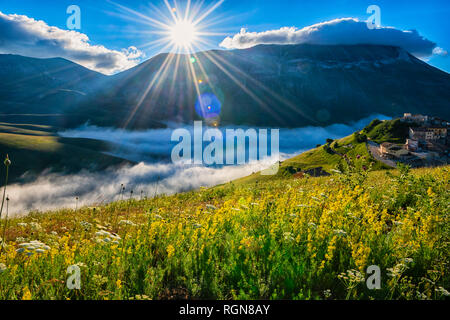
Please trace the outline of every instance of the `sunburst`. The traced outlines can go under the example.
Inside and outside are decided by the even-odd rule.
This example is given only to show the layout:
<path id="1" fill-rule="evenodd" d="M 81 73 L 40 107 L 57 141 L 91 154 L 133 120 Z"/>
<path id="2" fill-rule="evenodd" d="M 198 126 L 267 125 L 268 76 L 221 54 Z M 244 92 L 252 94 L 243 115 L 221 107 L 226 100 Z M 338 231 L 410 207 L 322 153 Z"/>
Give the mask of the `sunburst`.
<path id="1" fill-rule="evenodd" d="M 195 26 L 192 21 L 184 20 L 178 20 L 170 29 L 170 37 L 173 44 L 177 47 L 189 48 L 197 39 L 197 31 Z"/>
<path id="2" fill-rule="evenodd" d="M 217 10 L 225 0 L 220 0 L 213 3 L 206 7 L 203 6 L 204 1 L 191 2 L 191 0 L 183 1 L 183 5 L 176 1 L 164 0 L 165 6 L 159 7 L 151 3 L 149 5 L 148 15 L 141 11 L 139 12 L 112 1 L 109 1 L 120 9 L 121 13 L 111 13 L 119 16 L 124 19 L 144 24 L 150 27 L 140 32 L 143 34 L 155 35 L 159 38 L 139 46 L 142 48 L 154 48 L 159 47 L 159 51 L 169 51 L 175 53 L 191 53 L 197 50 L 201 50 L 204 45 L 208 47 L 216 45 L 207 39 L 213 36 L 224 36 L 228 33 L 205 31 L 213 26 L 221 23 L 220 19 L 209 20 L 211 14 Z"/>
<path id="3" fill-rule="evenodd" d="M 195 88 L 200 105 L 209 111 L 208 104 L 203 106 L 202 93 L 199 86 L 210 88 L 211 93 L 217 95 L 215 85 L 211 83 L 203 64 L 205 59 L 214 65 L 220 70 L 246 94 L 264 109 L 270 112 L 277 119 L 277 113 L 269 108 L 266 102 L 261 99 L 241 81 L 251 82 L 258 87 L 292 110 L 304 116 L 303 112 L 299 112 L 290 101 L 288 101 L 258 81 L 229 63 L 213 51 L 204 52 L 200 56 L 196 53 L 206 48 L 216 47 L 217 43 L 210 42 L 213 36 L 228 36 L 230 33 L 219 33 L 212 31 L 216 26 L 231 18 L 230 16 L 223 18 L 216 14 L 211 19 L 211 14 L 217 10 L 225 0 L 219 0 L 203 8 L 205 1 L 195 1 L 187 0 L 181 5 L 175 0 L 164 0 L 165 6 L 159 7 L 151 4 L 147 15 L 143 9 L 139 12 L 116 3 L 109 1 L 122 10 L 120 17 L 146 25 L 142 34 L 157 35 L 157 39 L 140 46 L 141 49 L 158 47 L 160 52 L 170 52 L 175 54 L 167 54 L 163 62 L 148 84 L 146 88 L 141 94 L 138 102 L 125 122 L 123 127 L 127 127 L 151 92 L 154 94 L 167 77 L 169 70 L 174 70 L 172 77 L 173 84 L 177 81 L 178 66 L 185 62 L 189 71 L 188 79 Z M 174 90 L 173 86 L 169 90 Z"/>

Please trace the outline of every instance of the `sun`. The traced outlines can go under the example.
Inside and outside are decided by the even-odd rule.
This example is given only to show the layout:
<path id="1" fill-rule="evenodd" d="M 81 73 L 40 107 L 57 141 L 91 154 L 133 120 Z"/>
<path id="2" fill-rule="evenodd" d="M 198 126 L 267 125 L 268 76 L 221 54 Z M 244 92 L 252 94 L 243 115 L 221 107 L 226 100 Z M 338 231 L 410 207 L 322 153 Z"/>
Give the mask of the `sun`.
<path id="1" fill-rule="evenodd" d="M 217 37 L 228 36 L 228 33 L 219 32 L 215 32 L 214 28 L 223 21 L 229 17 L 218 16 L 214 17 L 213 14 L 226 0 L 160 0 L 166 5 L 161 7 L 150 3 L 155 1 L 150 1 L 148 11 L 154 13 L 151 15 L 147 15 L 142 12 L 134 10 L 123 5 L 114 2 L 114 0 L 108 0 L 118 8 L 118 13 L 113 12 L 113 14 L 122 14 L 125 19 L 145 24 L 146 27 L 141 31 L 143 35 L 148 35 L 152 38 L 148 42 L 144 43 L 139 47 L 162 52 L 170 52 L 180 54 L 191 54 L 217 45 L 213 42 L 212 37 Z"/>
<path id="2" fill-rule="evenodd" d="M 178 20 L 170 29 L 170 37 L 171 41 L 175 46 L 179 47 L 188 48 L 192 46 L 196 40 L 198 35 L 195 25 L 191 21 L 185 20 Z"/>

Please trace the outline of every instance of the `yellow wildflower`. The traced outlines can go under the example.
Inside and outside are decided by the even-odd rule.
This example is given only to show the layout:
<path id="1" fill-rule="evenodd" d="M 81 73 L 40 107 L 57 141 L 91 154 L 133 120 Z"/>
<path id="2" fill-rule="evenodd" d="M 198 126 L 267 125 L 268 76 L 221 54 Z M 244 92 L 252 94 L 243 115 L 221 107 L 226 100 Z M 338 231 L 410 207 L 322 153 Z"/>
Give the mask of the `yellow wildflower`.
<path id="1" fill-rule="evenodd" d="M 170 258 L 174 255 L 175 251 L 175 248 L 171 245 L 170 244 L 167 248 L 168 259 L 169 258 Z"/>
<path id="2" fill-rule="evenodd" d="M 27 286 L 23 289 L 23 293 L 22 300 L 32 300 L 32 296 L 30 291 L 28 287 Z"/>

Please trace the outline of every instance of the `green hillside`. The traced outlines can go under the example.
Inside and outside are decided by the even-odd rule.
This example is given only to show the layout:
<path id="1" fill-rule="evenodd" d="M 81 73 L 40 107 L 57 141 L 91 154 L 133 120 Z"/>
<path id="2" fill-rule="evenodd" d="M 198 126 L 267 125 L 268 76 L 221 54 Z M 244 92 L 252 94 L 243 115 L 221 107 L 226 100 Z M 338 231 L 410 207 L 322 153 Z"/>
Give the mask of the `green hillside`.
<path id="1" fill-rule="evenodd" d="M 5 238 L 5 249 L 0 254 L 0 299 L 78 300 L 217 299 L 223 300 L 244 299 L 343 299 L 382 300 L 447 299 L 450 281 L 448 268 L 449 254 L 449 167 L 431 169 L 378 171 L 367 174 L 363 171 L 350 175 L 302 179 L 273 180 L 251 185 L 228 184 L 220 188 L 203 189 L 186 193 L 143 200 L 132 199 L 93 208 L 63 209 L 56 212 L 36 213 L 10 220 L 0 226 L 1 236 Z M 365 284 L 366 270 L 373 264 L 381 269 L 381 290 L 369 290 Z M 75 265 L 80 269 L 81 290 L 69 290 L 66 285 L 68 267 Z"/>
<path id="2" fill-rule="evenodd" d="M 56 135 L 57 129 L 50 126 L 26 124 L 18 124 L 0 123 L 0 154 L 4 155 L 8 154 L 13 163 L 10 169 L 10 182 L 18 181 L 21 176 L 27 172 L 30 174 L 29 178 L 46 170 L 56 172 L 73 173 L 84 169 L 89 170 L 94 170 L 105 169 L 111 166 L 117 166 L 129 162 L 122 159 L 101 153 L 109 150 L 109 146 L 105 142 L 90 139 L 74 138 L 63 138 Z"/>
<path id="3" fill-rule="evenodd" d="M 405 143 L 405 142 L 409 135 L 409 128 L 415 126 L 414 124 L 403 123 L 398 119 L 393 120 L 389 121 L 381 121 L 377 119 L 371 122 L 362 132 L 364 134 L 373 141 L 377 143 L 389 142 L 394 143 Z"/>
<path id="4" fill-rule="evenodd" d="M 363 134 L 355 133 L 350 136 L 334 141 L 330 141 L 323 145 L 287 160 L 281 163 L 277 175 L 273 176 L 264 176 L 259 172 L 247 177 L 237 180 L 236 183 L 244 183 L 274 179 L 279 179 L 288 178 L 300 172 L 309 172 L 313 175 L 322 175 L 318 171 L 319 168 L 328 173 L 330 173 L 334 170 L 338 169 L 346 162 L 346 158 L 353 161 L 358 158 L 368 164 L 372 164 L 372 170 L 388 169 L 388 166 L 376 160 L 369 154 L 366 143 L 366 138 Z"/>

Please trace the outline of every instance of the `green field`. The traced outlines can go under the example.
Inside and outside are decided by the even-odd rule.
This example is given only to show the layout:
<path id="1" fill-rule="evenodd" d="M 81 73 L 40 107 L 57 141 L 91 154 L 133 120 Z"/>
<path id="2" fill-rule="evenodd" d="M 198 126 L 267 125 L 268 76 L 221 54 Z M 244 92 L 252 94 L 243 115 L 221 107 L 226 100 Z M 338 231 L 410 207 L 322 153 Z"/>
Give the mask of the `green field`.
<path id="1" fill-rule="evenodd" d="M 357 170 L 361 163 L 355 163 L 344 173 L 328 177 L 296 179 L 282 177 L 255 183 L 230 183 L 219 187 L 141 201 L 131 199 L 100 207 L 32 214 L 10 220 L 5 231 L 3 222 L 0 232 L 5 232 L 5 248 L 0 257 L 0 299 L 290 299 L 445 299 L 449 294 L 450 277 L 448 272 L 449 250 L 449 167 L 433 169 L 376 171 L 371 173 Z M 367 266 L 377 265 L 381 271 L 381 290 L 369 290 L 365 283 Z M 81 290 L 70 290 L 66 287 L 67 267 L 77 264 L 81 273 Z"/>

